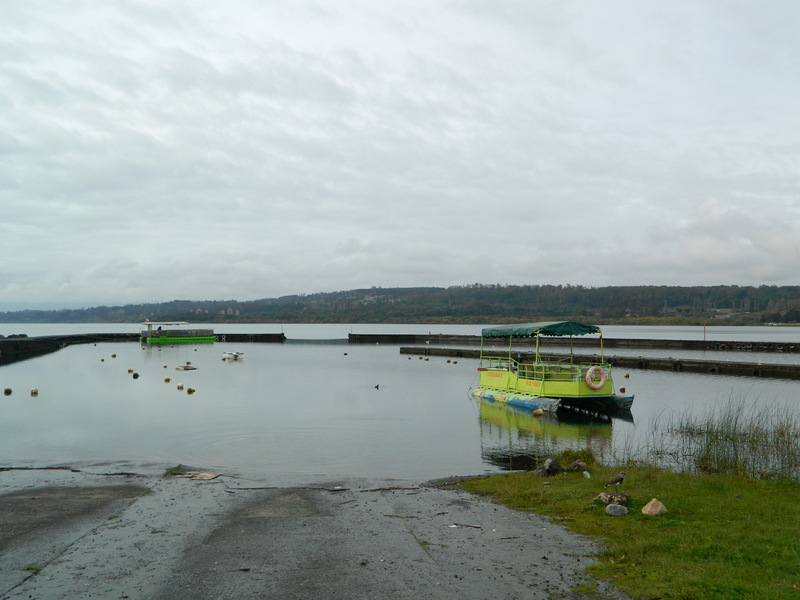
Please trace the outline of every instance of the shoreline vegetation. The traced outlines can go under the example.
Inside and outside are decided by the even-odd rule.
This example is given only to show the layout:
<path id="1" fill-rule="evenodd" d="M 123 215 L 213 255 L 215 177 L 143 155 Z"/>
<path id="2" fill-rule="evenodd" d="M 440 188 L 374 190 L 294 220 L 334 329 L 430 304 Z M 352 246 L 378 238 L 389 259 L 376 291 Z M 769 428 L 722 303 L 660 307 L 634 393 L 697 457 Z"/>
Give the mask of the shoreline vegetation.
<path id="1" fill-rule="evenodd" d="M 589 450 L 577 449 L 563 451 L 557 458 L 562 465 L 577 459 L 586 463 L 591 479 L 572 471 L 542 478 L 532 471 L 488 476 L 462 481 L 463 488 L 514 508 L 544 514 L 573 532 L 599 539 L 605 548 L 587 572 L 591 577 L 608 581 L 633 598 L 686 599 L 768 599 L 800 597 L 800 520 L 796 519 L 800 498 L 800 420 L 787 412 L 753 409 L 733 400 L 699 417 L 679 416 L 655 423 L 643 448 L 625 448 L 612 465 L 598 463 Z M 602 483 L 623 469 L 627 475 L 618 490 L 629 495 L 627 516 L 613 517 L 605 513 L 603 504 L 593 498 L 605 489 Z M 641 509 L 654 497 L 665 505 L 668 513 L 655 516 L 642 515 Z M 597 587 L 590 580 L 577 591 L 591 595 Z"/>

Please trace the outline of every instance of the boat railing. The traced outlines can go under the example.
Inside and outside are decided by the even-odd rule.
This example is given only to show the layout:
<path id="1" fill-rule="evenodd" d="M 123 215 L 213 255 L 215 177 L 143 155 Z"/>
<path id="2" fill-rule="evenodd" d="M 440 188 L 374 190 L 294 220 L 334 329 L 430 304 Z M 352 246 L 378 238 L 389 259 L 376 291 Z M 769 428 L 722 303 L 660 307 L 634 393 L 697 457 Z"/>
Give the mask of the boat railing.
<path id="1" fill-rule="evenodd" d="M 493 356 L 489 356 L 487 357 L 482 357 L 480 367 L 488 370 L 517 370 L 518 362 L 507 357 Z"/>
<path id="2" fill-rule="evenodd" d="M 161 330 L 143 331 L 142 334 L 145 337 L 171 337 L 169 338 L 178 337 L 194 337 L 210 336 L 214 335 L 213 329 L 198 329 L 188 330 L 184 329 L 178 330 L 171 330 Z"/>
<path id="3" fill-rule="evenodd" d="M 574 363 L 570 356 L 540 356 L 538 362 L 528 361 L 523 360 L 519 361 L 508 357 L 491 356 L 482 358 L 481 367 L 491 370 L 509 370 L 521 378 L 534 380 L 569 381 L 579 381 L 584 379 L 588 370 L 594 366 L 600 366 L 609 377 L 611 373 L 611 365 L 607 363 L 593 362 Z"/>

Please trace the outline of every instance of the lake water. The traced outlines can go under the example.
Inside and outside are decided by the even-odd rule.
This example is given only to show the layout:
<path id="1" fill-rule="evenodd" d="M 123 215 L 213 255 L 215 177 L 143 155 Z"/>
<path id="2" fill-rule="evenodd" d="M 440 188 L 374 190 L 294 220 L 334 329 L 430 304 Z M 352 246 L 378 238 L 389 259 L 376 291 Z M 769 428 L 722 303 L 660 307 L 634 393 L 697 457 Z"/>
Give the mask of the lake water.
<path id="1" fill-rule="evenodd" d="M 636 395 L 632 421 L 616 419 L 589 425 L 564 419 L 537 419 L 499 407 L 483 405 L 467 396 L 475 380 L 476 360 L 408 357 L 393 345 L 347 345 L 347 333 L 479 333 L 480 326 L 396 325 L 258 325 L 214 325 L 216 332 L 284 332 L 290 340 L 284 344 L 204 344 L 157 348 L 127 342 L 78 345 L 47 355 L 0 367 L 0 389 L 11 388 L 11 395 L 0 397 L 0 466 L 95 465 L 102 463 L 152 465 L 158 469 L 180 463 L 198 468 L 269 478 L 281 486 L 350 476 L 419 479 L 493 472 L 520 465 L 519 457 L 539 453 L 543 446 L 590 447 L 605 458 L 644 439 L 653 421 L 687 411 L 703 411 L 730 400 L 798 409 L 800 382 L 631 370 L 626 380 L 616 371 L 615 382 Z M 685 328 L 604 327 L 605 337 L 714 340 L 800 342 L 800 328 L 778 327 Z M 137 325 L 13 325 L 0 325 L 0 333 L 37 335 L 138 331 Z M 799 355 L 729 354 L 722 358 L 797 362 Z M 223 350 L 244 351 L 242 361 L 222 361 Z M 188 362 L 197 370 L 175 370 Z"/>

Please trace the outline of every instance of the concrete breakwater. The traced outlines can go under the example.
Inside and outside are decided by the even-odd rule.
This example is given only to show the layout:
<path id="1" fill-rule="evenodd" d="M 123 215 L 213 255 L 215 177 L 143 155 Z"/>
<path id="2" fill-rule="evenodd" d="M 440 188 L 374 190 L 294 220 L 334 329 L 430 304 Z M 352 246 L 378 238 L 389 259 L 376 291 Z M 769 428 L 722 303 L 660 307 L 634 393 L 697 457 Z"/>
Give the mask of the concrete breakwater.
<path id="1" fill-rule="evenodd" d="M 605 361 L 617 368 L 626 368 L 720 375 L 729 375 L 799 380 L 800 376 L 800 365 L 786 364 L 767 364 L 759 362 L 722 361 L 688 359 L 639 357 L 629 356 L 606 356 Z M 480 350 L 476 348 L 465 348 L 439 347 L 427 345 L 415 347 L 400 347 L 401 354 L 458 358 L 480 358 Z M 574 354 L 575 362 L 596 362 L 599 358 L 598 354 L 588 355 Z M 484 350 L 484 356 L 509 356 L 506 350 Z M 513 352 L 517 359 L 532 355 L 528 352 Z"/>
<path id="2" fill-rule="evenodd" d="M 63 335 L 29 337 L 22 335 L 13 335 L 0 338 L 0 365 L 14 362 L 50 353 L 70 345 L 107 342 L 130 341 L 137 341 L 140 334 L 116 333 L 101 333 L 97 334 L 85 334 Z"/>
<path id="3" fill-rule="evenodd" d="M 0 338 L 0 365 L 6 364 L 50 353 L 70 345 L 111 342 L 138 341 L 140 337 L 140 333 L 98 333 L 96 334 L 77 334 L 46 336 L 28 337 L 24 335 L 12 335 Z M 219 342 L 282 343 L 287 339 L 283 333 L 257 333 L 253 334 L 223 333 L 216 336 Z"/>
<path id="4" fill-rule="evenodd" d="M 700 340 L 636 339 L 612 338 L 603 338 L 604 348 L 647 349 L 748 352 L 800 353 L 800 344 L 791 344 L 776 342 L 727 342 Z M 481 338 L 477 335 L 411 334 L 351 334 L 347 335 L 350 343 L 373 344 L 377 343 L 396 344 L 422 344 L 479 346 Z M 598 344 L 597 338 L 579 338 L 548 337 L 542 339 L 541 343 L 548 346 L 582 348 L 596 348 Z M 532 345 L 536 343 L 531 339 L 515 338 L 514 346 Z M 501 339 L 493 339 L 491 343 L 499 346 L 504 343 Z"/>

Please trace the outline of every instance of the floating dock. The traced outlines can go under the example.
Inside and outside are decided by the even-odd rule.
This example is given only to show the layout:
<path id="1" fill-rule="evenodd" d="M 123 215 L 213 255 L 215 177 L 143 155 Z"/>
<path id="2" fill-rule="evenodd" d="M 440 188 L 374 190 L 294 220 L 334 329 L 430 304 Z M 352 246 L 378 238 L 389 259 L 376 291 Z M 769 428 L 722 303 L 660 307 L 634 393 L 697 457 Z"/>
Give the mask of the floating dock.
<path id="1" fill-rule="evenodd" d="M 625 356 L 605 356 L 605 361 L 616 368 L 623 368 L 709 374 L 800 380 L 800 364 L 767 364 L 760 362 L 722 361 L 675 358 L 660 358 Z M 400 347 L 400 353 L 423 356 L 436 356 L 456 358 L 480 358 L 480 350 L 473 348 L 438 347 L 426 345 L 417 347 Z M 484 356 L 508 357 L 507 349 L 488 350 L 484 349 Z M 596 362 L 599 355 L 582 355 L 574 354 L 575 362 Z M 524 357 L 528 353 L 514 353 Z"/>
<path id="2" fill-rule="evenodd" d="M 792 344 L 773 342 L 727 342 L 700 340 L 635 339 L 603 337 L 603 348 L 636 349 L 653 349 L 703 351 L 800 353 L 800 343 Z M 455 346 L 479 346 L 481 338 L 476 335 L 412 334 L 348 334 L 349 344 L 425 344 Z M 575 337 L 571 338 L 559 337 L 539 338 L 543 346 L 568 347 L 578 348 L 583 347 L 597 348 L 598 343 L 596 338 L 585 338 Z M 520 339 L 515 341 L 515 346 L 536 343 L 531 340 Z M 497 346 L 497 341 L 491 343 Z"/>

